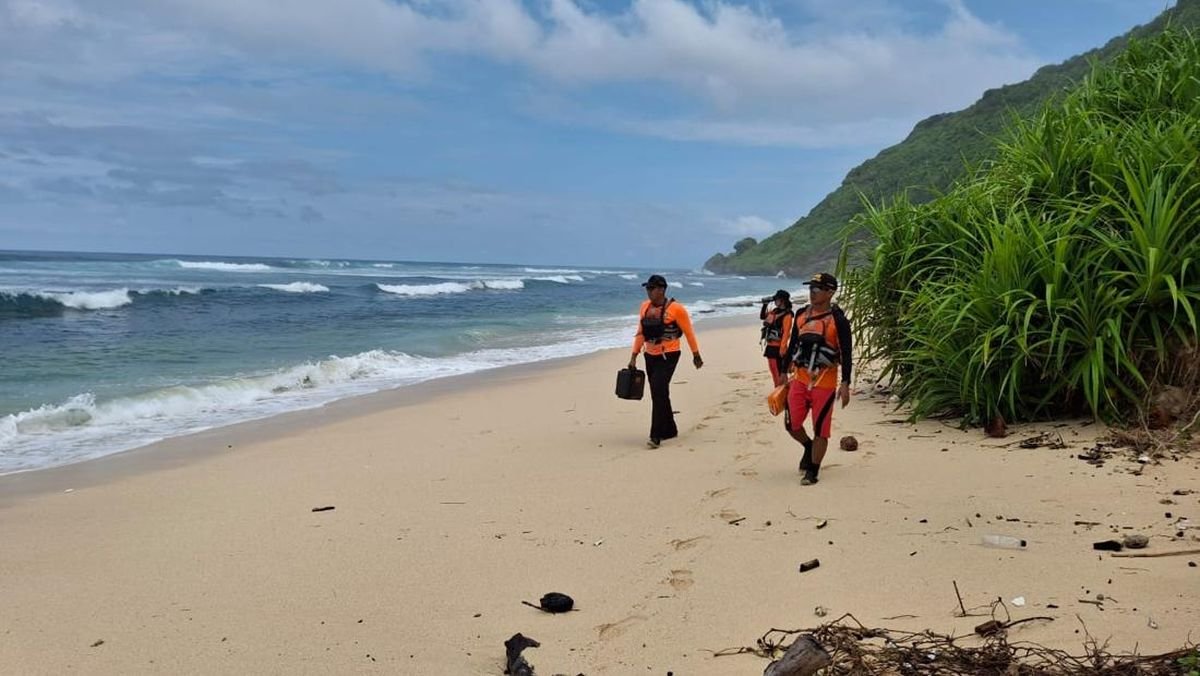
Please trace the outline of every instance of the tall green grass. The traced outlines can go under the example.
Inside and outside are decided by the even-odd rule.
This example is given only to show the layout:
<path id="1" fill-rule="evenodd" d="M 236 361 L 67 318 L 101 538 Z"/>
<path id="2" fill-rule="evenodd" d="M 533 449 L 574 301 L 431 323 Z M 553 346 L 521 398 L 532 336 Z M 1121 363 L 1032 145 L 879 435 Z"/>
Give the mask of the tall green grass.
<path id="1" fill-rule="evenodd" d="M 1011 422 L 1087 412 L 1107 421 L 1133 418 L 1143 410 L 1148 394 L 1171 373 L 1172 361 L 1197 342 L 1200 305 L 1200 40 L 1190 32 L 1169 31 L 1155 38 L 1134 42 L 1110 64 L 1097 67 L 1077 89 L 1029 119 L 1014 120 L 1000 145 L 998 158 L 931 202 L 915 205 L 901 197 L 890 203 L 870 206 L 846 230 L 866 229 L 876 240 L 865 265 L 849 272 L 846 299 L 867 358 L 883 361 L 901 399 L 919 417 L 956 413 L 970 422 L 984 422 L 999 414 Z M 857 244 L 847 241 L 841 254 L 844 262 Z"/>

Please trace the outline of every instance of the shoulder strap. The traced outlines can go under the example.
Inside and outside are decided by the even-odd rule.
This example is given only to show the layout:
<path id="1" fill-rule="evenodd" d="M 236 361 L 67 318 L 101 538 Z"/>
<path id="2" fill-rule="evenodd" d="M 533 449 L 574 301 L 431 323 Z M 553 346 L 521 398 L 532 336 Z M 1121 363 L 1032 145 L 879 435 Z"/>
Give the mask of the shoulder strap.
<path id="1" fill-rule="evenodd" d="M 822 320 L 834 314 L 833 308 L 832 310 L 826 312 L 815 315 L 808 316 L 805 322 L 811 321 L 815 321 Z"/>
<path id="2" fill-rule="evenodd" d="M 667 310 L 669 306 L 676 299 L 670 298 L 665 301 L 660 312 L 659 320 L 665 323 Z M 646 306 L 641 314 L 641 318 L 644 319 L 648 316 L 649 312 L 654 306 L 652 302 L 646 301 Z"/>

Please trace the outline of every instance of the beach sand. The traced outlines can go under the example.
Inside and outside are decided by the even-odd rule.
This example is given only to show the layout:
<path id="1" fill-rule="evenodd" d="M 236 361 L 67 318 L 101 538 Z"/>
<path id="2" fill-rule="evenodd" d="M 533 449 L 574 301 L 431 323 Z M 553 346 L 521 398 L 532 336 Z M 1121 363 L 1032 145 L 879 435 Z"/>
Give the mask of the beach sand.
<path id="1" fill-rule="evenodd" d="M 698 328 L 707 365 L 698 372 L 682 360 L 672 388 L 682 436 L 653 451 L 644 446 L 651 404 L 616 400 L 612 381 L 628 353 L 616 350 L 541 366 L 511 368 L 180 439 L 112 458 L 0 479 L 0 671 L 7 673 L 502 674 L 505 639 L 519 631 L 543 643 L 526 654 L 541 674 L 760 674 L 767 662 L 753 655 L 713 658 L 712 651 L 751 644 L 767 629 L 815 626 L 817 605 L 830 609 L 826 621 L 849 611 L 867 625 L 966 634 L 987 618 L 987 604 L 1004 598 L 1014 619 L 1047 614 L 1056 620 L 1022 624 L 1010 636 L 1081 653 L 1086 631 L 1115 650 L 1166 651 L 1200 637 L 1200 557 L 1130 558 L 1092 551 L 1092 542 L 1131 532 L 1151 535 L 1150 552 L 1200 547 L 1195 527 L 1176 540 L 1178 517 L 1200 524 L 1200 471 L 1194 458 L 1144 466 L 1115 458 L 1098 468 L 1077 459 L 1103 430 L 1082 423 L 1017 427 L 1002 441 L 935 422 L 900 424 L 884 398 L 861 393 L 834 418 L 834 435 L 855 434 L 862 447 L 854 453 L 831 449 L 818 486 L 799 486 L 798 448 L 763 404 L 770 383 L 752 322 Z M 552 616 L 520 604 L 553 590 L 574 596 L 578 612 Z M 1022 449 L 1012 442 L 1045 430 L 1061 433 L 1069 449 Z M 1025 551 L 985 548 L 978 543 L 987 532 L 1027 538 Z M 967 608 L 984 616 L 957 617 L 956 580 Z M 815 557 L 821 567 L 801 574 L 797 565 Z M 1079 602 L 1106 596 L 1103 607 Z"/>

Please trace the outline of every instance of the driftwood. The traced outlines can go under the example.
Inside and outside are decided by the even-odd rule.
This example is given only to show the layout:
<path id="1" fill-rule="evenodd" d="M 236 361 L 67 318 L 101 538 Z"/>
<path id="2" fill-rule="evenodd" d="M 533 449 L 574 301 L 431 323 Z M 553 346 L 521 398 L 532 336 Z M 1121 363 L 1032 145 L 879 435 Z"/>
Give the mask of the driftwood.
<path id="1" fill-rule="evenodd" d="M 1112 554 L 1113 557 L 1128 558 L 1147 558 L 1162 557 L 1200 554 L 1200 549 L 1190 549 L 1186 550 L 1180 550 L 1165 552 L 1141 553 L 1116 553 Z"/>
<path id="2" fill-rule="evenodd" d="M 764 672 L 764 676 L 810 676 L 820 669 L 831 664 L 831 657 L 821 646 L 811 634 L 805 634 L 796 638 L 781 658 L 769 664 Z"/>
<path id="3" fill-rule="evenodd" d="M 991 626 L 998 629 L 983 639 L 971 634 L 964 636 L 942 635 L 929 630 L 917 632 L 863 626 L 853 615 L 847 614 L 833 621 L 808 629 L 769 629 L 753 647 L 731 648 L 715 652 L 714 657 L 744 654 L 753 654 L 770 659 L 782 653 L 788 636 L 808 636 L 820 644 L 831 660 L 821 671 L 822 676 L 988 676 L 1006 675 L 1035 676 L 1178 676 L 1181 672 L 1179 659 L 1200 658 L 1196 645 L 1157 655 L 1110 654 L 1088 634 L 1083 655 L 1075 655 L 1029 642 L 1008 643 L 1008 629 L 1026 620 L 993 620 Z M 772 673 L 769 666 L 764 676 L 792 675 L 787 672 Z M 974 645 L 959 645 L 969 639 Z"/>
<path id="4" fill-rule="evenodd" d="M 974 630 L 975 634 L 984 637 L 995 635 L 1005 631 L 1010 628 L 1025 622 L 1036 621 L 1054 621 L 1053 617 L 1039 616 L 1018 620 L 1000 621 L 993 619 L 976 626 Z"/>
<path id="5" fill-rule="evenodd" d="M 540 647 L 540 643 L 536 640 L 518 633 L 504 642 L 506 650 L 506 667 L 504 673 L 513 676 L 535 676 L 534 668 L 521 654 L 524 649 Z"/>

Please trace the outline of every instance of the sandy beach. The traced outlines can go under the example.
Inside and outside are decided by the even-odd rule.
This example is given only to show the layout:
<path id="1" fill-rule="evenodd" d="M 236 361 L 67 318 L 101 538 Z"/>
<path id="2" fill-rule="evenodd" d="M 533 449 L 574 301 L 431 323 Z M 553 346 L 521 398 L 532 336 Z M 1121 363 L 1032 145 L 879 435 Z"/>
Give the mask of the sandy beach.
<path id="1" fill-rule="evenodd" d="M 697 326 L 707 365 L 698 372 L 682 361 L 672 388 L 682 436 L 652 451 L 644 446 L 651 405 L 615 399 L 611 382 L 628 355 L 618 349 L 546 365 L 510 368 L 179 439 L 116 457 L 0 479 L 0 671 L 11 674 L 256 673 L 502 674 L 504 640 L 518 631 L 542 641 L 527 657 L 543 674 L 759 674 L 767 663 L 755 656 L 712 657 L 714 650 L 752 644 L 769 627 L 800 627 L 849 612 L 868 625 L 968 634 L 999 597 L 1015 618 L 1048 614 L 1055 621 L 1023 623 L 1010 636 L 1081 653 L 1086 631 L 1113 650 L 1167 651 L 1200 636 L 1200 556 L 1120 558 L 1092 550 L 1092 542 L 1134 532 L 1150 536 L 1149 553 L 1200 547 L 1200 468 L 1195 457 L 1142 466 L 1116 457 L 1097 467 L 1078 459 L 1104 430 L 1081 422 L 1011 428 L 1006 440 L 933 422 L 907 424 L 860 379 L 852 405 L 834 415 L 834 436 L 854 434 L 862 445 L 856 453 L 831 449 L 818 486 L 799 486 L 799 449 L 763 405 L 770 379 L 758 350 L 756 321 Z M 523 605 L 552 590 L 572 595 L 579 611 L 550 616 Z M 1015 442 L 1046 430 L 1061 434 L 1069 448 L 1020 448 Z M 1024 552 L 980 546 L 988 532 L 1027 539 Z M 967 608 L 983 616 L 959 617 L 954 581 Z M 797 565 L 816 557 L 821 567 L 801 574 Z"/>

